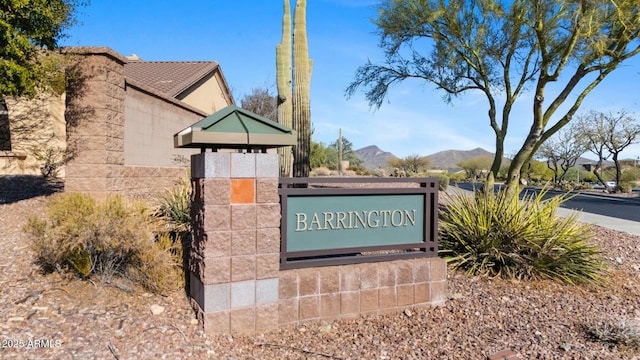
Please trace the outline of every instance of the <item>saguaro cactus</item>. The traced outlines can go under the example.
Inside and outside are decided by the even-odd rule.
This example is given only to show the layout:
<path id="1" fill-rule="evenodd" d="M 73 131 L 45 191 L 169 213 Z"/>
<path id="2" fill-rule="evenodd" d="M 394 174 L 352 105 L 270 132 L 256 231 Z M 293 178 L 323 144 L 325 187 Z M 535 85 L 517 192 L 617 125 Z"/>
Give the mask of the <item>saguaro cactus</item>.
<path id="1" fill-rule="evenodd" d="M 308 45 L 306 27 L 306 0 L 297 0 L 294 13 L 293 36 L 293 57 L 291 53 L 290 36 L 290 19 L 289 0 L 285 0 L 285 12 L 283 18 L 283 33 L 282 42 L 276 47 L 278 79 L 278 110 L 279 122 L 286 125 L 288 108 L 291 108 L 292 128 L 297 131 L 298 138 L 297 145 L 293 147 L 293 177 L 308 177 L 310 170 L 310 163 L 309 159 L 311 138 L 310 103 L 310 83 L 312 63 L 308 56 Z M 281 159 L 281 172 L 288 172 L 290 167 L 286 153 Z M 293 73 L 293 91 L 291 87 L 291 73 Z M 292 101 L 285 101 L 289 96 Z M 294 61 L 291 67 L 291 57 Z"/>
<path id="2" fill-rule="evenodd" d="M 298 144 L 293 148 L 294 154 L 293 173 L 294 177 L 308 177 L 310 170 L 310 130 L 311 126 L 310 101 L 310 83 L 312 63 L 308 55 L 308 46 L 306 26 L 306 0 L 297 0 L 294 16 L 293 53 L 294 58 L 293 85 L 293 129 L 297 131 L 298 139 Z"/>
<path id="3" fill-rule="evenodd" d="M 290 0 L 284 0 L 284 12 L 282 24 L 282 36 L 281 43 L 276 45 L 277 93 L 278 91 L 277 106 L 277 114 L 278 122 L 285 126 L 292 128 L 292 87 L 291 45 L 291 17 Z M 291 176 L 292 153 L 292 146 L 278 148 L 278 152 L 280 156 L 280 176 L 287 177 Z"/>

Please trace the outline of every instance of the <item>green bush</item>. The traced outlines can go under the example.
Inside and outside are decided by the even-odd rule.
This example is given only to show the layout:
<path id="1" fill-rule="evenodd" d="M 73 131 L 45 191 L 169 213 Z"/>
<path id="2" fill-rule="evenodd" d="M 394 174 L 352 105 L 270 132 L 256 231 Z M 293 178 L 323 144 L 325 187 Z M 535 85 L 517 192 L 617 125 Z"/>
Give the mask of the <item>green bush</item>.
<path id="1" fill-rule="evenodd" d="M 191 216 L 190 212 L 191 202 L 191 194 L 192 190 L 190 182 L 187 178 L 182 178 L 178 180 L 173 188 L 167 190 L 159 196 L 156 202 L 157 204 L 154 211 L 154 216 L 164 222 L 165 228 L 171 232 L 189 232 L 191 228 Z"/>
<path id="2" fill-rule="evenodd" d="M 447 175 L 443 174 L 438 174 L 436 177 L 438 178 L 439 184 L 439 190 L 442 191 L 446 191 L 447 187 L 448 189 L 449 182 L 449 178 Z"/>
<path id="3" fill-rule="evenodd" d="M 460 182 L 465 180 L 466 179 L 466 175 L 463 171 L 462 173 L 459 173 L 449 174 L 449 177 L 450 181 L 455 182 Z"/>
<path id="4" fill-rule="evenodd" d="M 517 198 L 509 199 L 502 195 L 486 194 L 478 192 L 472 198 L 459 194 L 453 198 L 441 213 L 440 231 L 440 252 L 454 268 L 464 270 L 471 275 L 482 275 L 521 279 L 553 279 L 572 284 L 577 283 L 602 283 L 606 272 L 606 267 L 597 248 L 589 243 L 590 239 L 589 226 L 579 223 L 573 215 L 562 219 L 556 217 L 556 209 L 567 199 L 568 195 L 551 197 L 544 200 L 545 190 L 536 195 L 527 195 L 521 200 Z"/>
<path id="5" fill-rule="evenodd" d="M 192 188 L 188 177 L 178 179 L 173 188 L 167 190 L 156 199 L 157 204 L 153 213 L 154 217 L 160 221 L 159 233 L 157 237 L 157 243 L 165 250 L 170 252 L 175 262 L 181 264 L 183 269 L 184 275 L 188 264 L 188 258 L 191 240 L 191 202 Z"/>
<path id="6" fill-rule="evenodd" d="M 618 186 L 618 190 L 623 193 L 631 193 L 633 189 L 634 185 L 634 183 L 630 182 L 621 182 Z"/>
<path id="7" fill-rule="evenodd" d="M 37 261 L 45 272 L 68 270 L 86 279 L 96 277 L 108 284 L 115 275 L 138 283 L 148 290 L 159 293 L 179 287 L 181 283 L 181 270 L 166 247 L 156 241 L 154 222 L 146 206 L 141 203 L 126 204 L 121 196 L 112 196 L 101 202 L 82 194 L 63 194 L 52 195 L 48 204 L 48 219 L 30 218 L 24 229 L 31 237 L 31 247 L 35 254 Z"/>

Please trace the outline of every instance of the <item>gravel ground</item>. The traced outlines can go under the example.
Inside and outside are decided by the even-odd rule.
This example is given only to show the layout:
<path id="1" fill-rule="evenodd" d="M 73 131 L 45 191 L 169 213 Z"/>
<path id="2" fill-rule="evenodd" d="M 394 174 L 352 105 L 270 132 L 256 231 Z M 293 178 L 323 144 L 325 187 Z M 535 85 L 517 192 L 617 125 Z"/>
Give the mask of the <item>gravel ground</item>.
<path id="1" fill-rule="evenodd" d="M 594 340 L 588 330 L 599 324 L 616 324 L 623 319 L 632 325 L 640 318 L 640 237 L 597 227 L 593 228 L 594 240 L 602 247 L 611 269 L 610 282 L 604 287 L 577 287 L 548 282 L 524 282 L 470 278 L 458 273 L 449 273 L 449 298 L 444 306 L 433 308 L 413 308 L 398 314 L 289 327 L 271 333 L 248 336 L 206 336 L 200 331 L 184 292 L 178 291 L 165 296 L 73 279 L 61 274 L 42 275 L 34 265 L 27 240 L 20 229 L 29 215 L 44 216 L 46 195 L 0 204 L 0 289 L 0 340 L 0 359 L 321 359 L 486 359 L 488 355 L 509 348 L 523 359 L 640 359 L 640 349 Z"/>

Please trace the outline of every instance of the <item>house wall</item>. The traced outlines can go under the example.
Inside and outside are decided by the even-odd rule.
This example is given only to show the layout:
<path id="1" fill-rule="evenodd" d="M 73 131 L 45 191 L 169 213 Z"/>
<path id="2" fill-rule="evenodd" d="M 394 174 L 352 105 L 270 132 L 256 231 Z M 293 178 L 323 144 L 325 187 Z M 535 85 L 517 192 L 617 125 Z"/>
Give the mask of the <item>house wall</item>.
<path id="1" fill-rule="evenodd" d="M 173 142 L 173 135 L 179 131 L 200 120 L 204 117 L 204 113 L 170 98 L 155 94 L 149 89 L 140 84 L 127 83 L 125 102 L 124 103 L 125 119 L 125 139 L 124 144 L 125 164 L 124 171 L 126 195 L 133 197 L 147 197 L 171 187 L 178 178 L 188 178 L 187 167 L 191 154 L 199 153 L 199 149 L 175 149 Z"/>
<path id="2" fill-rule="evenodd" d="M 179 106 L 165 98 L 151 95 L 140 87 L 132 86 L 127 86 L 126 95 L 124 102 L 125 126 L 125 140 L 124 144 L 125 160 L 125 165 L 136 166 L 143 166 L 166 167 L 186 166 L 191 155 L 200 151 L 196 149 L 174 149 L 173 135 L 203 118 L 205 114 L 194 109 Z M 182 163 L 176 162 L 176 156 L 183 159 Z"/>
<path id="3" fill-rule="evenodd" d="M 76 82 L 69 87 L 66 113 L 68 142 L 78 155 L 67 164 L 65 190 L 86 193 L 99 196 L 114 193 L 119 193 L 134 197 L 148 197 L 169 188 L 181 177 L 187 176 L 187 162 L 174 161 L 177 155 L 186 159 L 199 150 L 173 149 L 173 134 L 200 120 L 207 114 L 178 100 L 161 95 L 143 85 L 127 80 L 124 76 L 124 65 L 128 59 L 108 48 L 98 47 L 84 48 L 69 48 L 74 60 L 70 70 Z"/>
<path id="4" fill-rule="evenodd" d="M 226 88 L 224 79 L 221 74 L 218 68 L 210 78 L 206 79 L 196 88 L 194 90 L 183 96 L 179 96 L 180 100 L 196 108 L 203 110 L 207 116 L 233 103 L 233 101 L 230 96 L 224 89 Z"/>
<path id="5" fill-rule="evenodd" d="M 6 99 L 11 137 L 11 149 L 0 151 L 0 174 L 22 174 L 39 175 L 43 161 L 37 161 L 32 149 L 66 151 L 70 158 L 59 174 L 65 179 L 65 191 L 86 193 L 97 196 L 118 193 L 136 197 L 147 197 L 171 187 L 179 178 L 187 176 L 188 158 L 199 150 L 174 148 L 173 135 L 211 113 L 187 103 L 161 94 L 141 84 L 125 79 L 124 66 L 128 59 L 107 47 L 73 47 L 62 49 L 70 61 L 67 71 L 69 82 L 66 94 L 58 96 L 42 95 L 34 99 Z M 218 71 L 214 76 L 203 81 L 188 100 L 193 104 L 209 102 L 213 112 L 232 103 L 230 95 L 223 90 L 227 83 Z"/>
<path id="6" fill-rule="evenodd" d="M 5 98 L 8 112 L 9 132 L 11 148 L 5 151 L 0 151 L 0 175 L 41 175 L 40 169 L 45 162 L 45 155 L 49 152 L 51 161 L 59 161 L 63 160 L 66 144 L 66 134 L 64 114 L 65 102 L 65 95 L 47 94 L 41 94 L 34 99 L 9 97 Z M 58 172 L 58 176 L 64 176 L 64 166 Z M 40 158 L 36 154 L 44 156 Z"/>

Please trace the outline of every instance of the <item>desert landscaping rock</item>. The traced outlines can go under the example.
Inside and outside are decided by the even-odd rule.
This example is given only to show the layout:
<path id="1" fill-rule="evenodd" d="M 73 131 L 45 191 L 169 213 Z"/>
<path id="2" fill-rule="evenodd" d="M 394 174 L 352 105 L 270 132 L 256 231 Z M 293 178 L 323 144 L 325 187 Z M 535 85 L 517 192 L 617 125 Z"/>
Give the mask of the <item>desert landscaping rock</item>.
<path id="1" fill-rule="evenodd" d="M 159 315 L 163 313 L 165 309 L 164 307 L 156 304 L 152 304 L 154 305 L 151 305 L 150 310 L 153 315 Z"/>
<path id="2" fill-rule="evenodd" d="M 441 307 L 414 308 L 394 314 L 371 316 L 285 328 L 270 333 L 239 336 L 204 336 L 183 289 L 164 296 L 146 293 L 136 287 L 126 291 L 113 284 L 78 280 L 64 273 L 42 274 L 34 263 L 27 239 L 21 229 L 29 215 L 45 216 L 45 196 L 0 205 L 0 257 L 0 337 L 2 344 L 0 359 L 335 359 L 484 359 L 508 348 L 522 359 L 640 359 L 639 349 L 594 340 L 587 330 L 597 324 L 618 319 L 633 319 L 640 316 L 640 276 L 637 265 L 640 261 L 640 237 L 594 226 L 595 242 L 602 247 L 611 270 L 607 286 L 570 286 L 547 281 L 526 282 L 468 277 L 458 272 L 449 272 L 448 301 Z M 154 304 L 165 309 L 159 314 L 151 315 Z"/>

